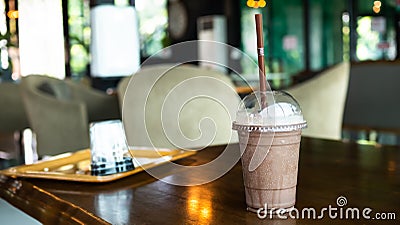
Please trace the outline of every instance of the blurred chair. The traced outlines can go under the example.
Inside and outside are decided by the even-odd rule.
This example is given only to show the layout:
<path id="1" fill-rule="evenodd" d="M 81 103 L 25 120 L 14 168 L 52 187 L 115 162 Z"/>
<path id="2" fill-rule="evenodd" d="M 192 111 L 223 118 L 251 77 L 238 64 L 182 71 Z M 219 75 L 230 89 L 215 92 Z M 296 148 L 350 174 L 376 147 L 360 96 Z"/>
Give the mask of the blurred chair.
<path id="1" fill-rule="evenodd" d="M 295 86 L 286 90 L 288 92 L 299 102 L 308 125 L 308 128 L 303 130 L 303 136 L 337 140 L 341 139 L 343 116 L 348 86 L 349 74 L 349 63 L 343 62 L 323 72 L 310 80 Z"/>
<path id="2" fill-rule="evenodd" d="M 343 121 L 343 127 L 346 131 L 352 133 L 350 139 L 359 139 L 356 133 L 366 132 L 367 136 L 372 131 L 377 133 L 376 141 L 367 137 L 361 139 L 375 141 L 381 144 L 400 145 L 400 122 L 399 118 L 400 110 L 400 106 L 397 102 L 400 91 L 399 85 L 400 81 L 400 61 L 367 61 L 365 62 L 351 63 L 348 94 L 347 95 Z"/>
<path id="3" fill-rule="evenodd" d="M 118 98 L 117 95 L 109 95 L 101 91 L 94 89 L 72 80 L 68 79 L 65 81 L 70 89 L 72 94 L 72 98 L 82 101 L 85 105 L 87 109 L 88 116 L 89 122 L 101 121 L 106 120 L 117 119 L 121 119 L 121 114 L 119 108 Z"/>
<path id="4" fill-rule="evenodd" d="M 95 121 L 114 119 L 120 118 L 117 96 L 111 96 L 78 83 L 68 80 L 61 80 L 45 76 L 37 75 L 30 75 L 22 79 L 21 86 L 21 90 L 24 104 L 31 128 L 36 135 L 37 149 L 39 156 L 50 155 L 54 155 L 86 148 L 90 147 L 89 134 L 89 123 Z"/>
<path id="5" fill-rule="evenodd" d="M 10 82 L 4 82 L 0 84 L 0 104 L 1 108 L 0 113 L 0 132 L 7 132 L 20 131 L 29 126 L 28 120 L 25 112 L 20 92 L 20 87 L 18 84 Z"/>
<path id="6" fill-rule="evenodd" d="M 231 128 L 240 100 L 229 77 L 221 73 L 189 65 L 183 65 L 175 67 L 171 65 L 156 65 L 143 68 L 131 77 L 124 78 L 119 84 L 117 89 L 123 113 L 123 122 L 129 146 L 152 146 L 160 148 L 178 148 L 191 149 L 233 142 L 237 142 L 237 136 Z"/>
<path id="7" fill-rule="evenodd" d="M 0 133 L 13 133 L 18 132 L 18 138 L 15 140 L 19 149 L 19 152 L 14 152 L 11 154 L 8 150 L 10 149 L 3 149 L 8 151 L 1 155 L 7 156 L 3 158 L 8 158 L 8 156 L 12 158 L 16 158 L 22 156 L 23 152 L 22 139 L 22 131 L 29 126 L 28 120 L 25 112 L 20 91 L 20 87 L 18 84 L 10 82 L 2 82 L 0 85 L 0 107 L 1 105 L 0 114 Z"/>

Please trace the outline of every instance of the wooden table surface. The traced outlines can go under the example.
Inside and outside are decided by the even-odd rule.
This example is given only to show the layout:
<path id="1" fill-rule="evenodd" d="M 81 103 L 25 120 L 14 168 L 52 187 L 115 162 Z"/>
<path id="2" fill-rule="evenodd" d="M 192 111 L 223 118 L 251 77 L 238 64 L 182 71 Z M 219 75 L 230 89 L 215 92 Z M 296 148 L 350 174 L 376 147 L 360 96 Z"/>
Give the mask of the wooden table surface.
<path id="1" fill-rule="evenodd" d="M 322 208 L 334 207 L 345 210 L 350 207 L 359 209 L 370 208 L 371 219 L 365 219 L 360 215 L 361 219 L 342 218 L 331 219 L 326 210 L 323 219 L 307 219 L 306 214 L 298 219 L 259 219 L 256 213 L 248 212 L 246 208 L 241 165 L 237 164 L 224 176 L 212 182 L 203 185 L 186 187 L 171 185 L 158 180 L 143 172 L 114 182 L 97 184 L 36 179 L 16 178 L 0 176 L 0 196 L 9 202 L 45 224 L 211 224 L 375 224 L 400 224 L 400 149 L 396 147 L 378 147 L 315 139 L 303 138 L 301 146 L 296 207 L 300 213 L 306 208 L 315 208 L 319 215 Z M 191 157 L 179 160 L 178 164 L 189 165 L 198 165 L 212 160 L 222 152 L 225 146 L 208 148 Z M 347 199 L 347 205 L 338 208 L 337 199 L 340 195 Z M 396 216 L 396 220 L 377 220 L 377 213 L 385 213 L 378 216 Z M 169 178 L 175 178 L 172 173 Z"/>

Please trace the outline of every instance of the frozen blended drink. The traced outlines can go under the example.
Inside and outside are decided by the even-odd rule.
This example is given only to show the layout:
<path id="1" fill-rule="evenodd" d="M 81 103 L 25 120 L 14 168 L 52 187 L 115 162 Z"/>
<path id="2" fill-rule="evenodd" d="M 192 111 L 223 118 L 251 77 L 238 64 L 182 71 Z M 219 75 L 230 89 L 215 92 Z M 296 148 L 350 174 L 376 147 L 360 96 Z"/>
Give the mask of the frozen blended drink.
<path id="1" fill-rule="evenodd" d="M 233 124 L 233 129 L 238 130 L 240 148 L 242 156 L 243 177 L 245 189 L 246 203 L 249 211 L 256 211 L 267 206 L 267 209 L 289 209 L 295 205 L 298 168 L 299 152 L 301 136 L 301 129 L 307 126 L 303 118 L 300 107 L 294 98 L 285 92 L 269 91 L 271 92 L 256 92 L 243 99 L 240 110 L 238 111 L 236 120 Z M 261 99 L 266 99 L 267 105 L 264 109 L 261 106 Z"/>

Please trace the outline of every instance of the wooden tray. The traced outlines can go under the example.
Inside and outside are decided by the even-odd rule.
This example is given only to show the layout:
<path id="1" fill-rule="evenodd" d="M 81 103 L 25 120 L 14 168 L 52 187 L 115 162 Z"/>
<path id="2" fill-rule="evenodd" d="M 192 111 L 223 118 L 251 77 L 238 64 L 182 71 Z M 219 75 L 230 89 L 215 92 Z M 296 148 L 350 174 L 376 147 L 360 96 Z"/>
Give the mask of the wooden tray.
<path id="1" fill-rule="evenodd" d="M 78 151 L 74 153 L 67 153 L 53 157 L 47 160 L 28 165 L 24 165 L 13 167 L 0 171 L 1 174 L 12 176 L 34 178 L 48 179 L 63 180 L 81 182 L 108 182 L 112 181 L 141 172 L 145 169 L 149 169 L 163 164 L 167 162 L 176 160 L 193 155 L 197 152 L 191 151 L 164 149 L 157 150 L 153 149 L 137 148 L 139 149 L 129 150 L 134 157 L 133 161 L 136 169 L 129 171 L 110 175 L 100 176 L 92 176 L 90 173 L 90 151 L 89 149 Z"/>

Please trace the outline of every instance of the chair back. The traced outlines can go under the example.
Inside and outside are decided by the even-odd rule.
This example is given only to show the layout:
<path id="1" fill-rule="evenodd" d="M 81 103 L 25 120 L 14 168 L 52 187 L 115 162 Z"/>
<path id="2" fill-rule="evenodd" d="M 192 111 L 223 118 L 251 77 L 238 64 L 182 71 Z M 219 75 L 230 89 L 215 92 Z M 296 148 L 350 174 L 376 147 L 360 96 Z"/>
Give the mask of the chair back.
<path id="1" fill-rule="evenodd" d="M 397 99 L 400 94 L 400 62 L 376 61 L 378 62 L 367 62 L 355 63 L 351 64 L 349 86 L 347 95 L 346 104 L 343 121 L 343 126 L 348 129 L 384 131 L 400 133 L 400 121 L 398 116 L 400 115 L 400 104 L 397 104 Z"/>
<path id="2" fill-rule="evenodd" d="M 129 146 L 153 146 L 159 148 L 182 148 L 189 149 L 222 144 L 226 144 L 230 142 L 237 142 L 237 135 L 231 128 L 240 101 L 233 84 L 227 76 L 218 72 L 212 71 L 189 65 L 183 65 L 176 67 L 169 65 L 157 65 L 141 69 L 130 78 L 124 78 L 117 89 L 120 97 L 124 96 L 122 107 L 122 117 Z"/>
<path id="3" fill-rule="evenodd" d="M 63 80 L 39 75 L 30 75 L 22 79 L 21 84 L 21 92 L 23 97 L 23 101 L 31 128 L 36 135 L 37 151 L 40 156 L 49 155 L 56 155 L 61 153 L 74 151 L 89 147 L 89 135 L 88 118 L 85 103 L 74 99 L 71 91 Z"/>
<path id="4" fill-rule="evenodd" d="M 295 86 L 287 90 L 300 104 L 304 117 L 308 125 L 307 129 L 303 129 L 303 136 L 337 140 L 341 139 L 343 116 L 348 85 L 349 75 L 349 63 L 345 62 L 342 62 L 316 76 L 310 80 Z"/>

